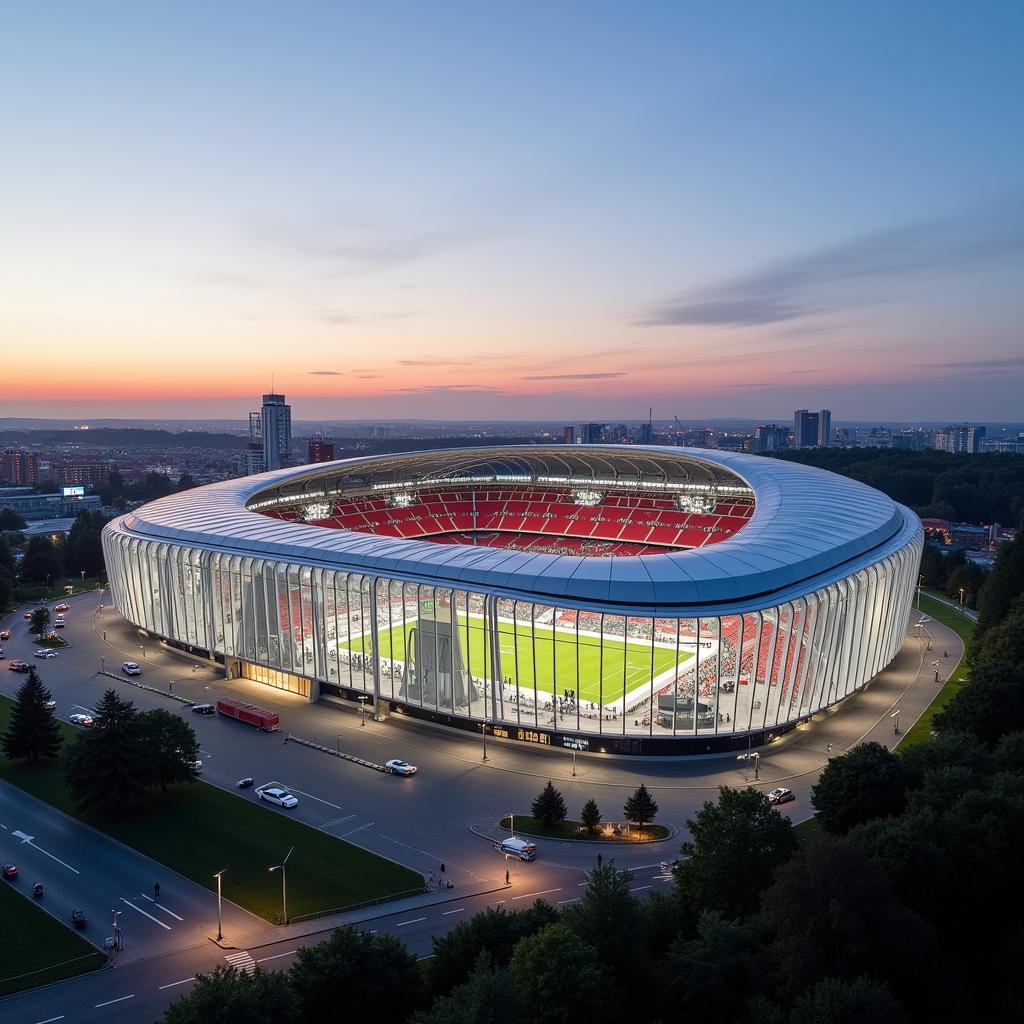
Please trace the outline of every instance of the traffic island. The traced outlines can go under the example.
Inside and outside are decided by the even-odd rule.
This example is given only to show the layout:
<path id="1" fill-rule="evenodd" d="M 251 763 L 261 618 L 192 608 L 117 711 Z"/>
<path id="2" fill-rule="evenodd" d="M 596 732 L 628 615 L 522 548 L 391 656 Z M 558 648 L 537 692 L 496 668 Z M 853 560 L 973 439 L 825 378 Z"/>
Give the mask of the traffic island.
<path id="1" fill-rule="evenodd" d="M 553 826 L 547 826 L 532 816 L 526 814 L 502 817 L 498 822 L 498 827 L 514 834 L 520 833 L 534 837 L 563 841 L 634 844 L 660 842 L 671 838 L 675 830 L 668 826 L 647 823 L 641 830 L 638 826 L 625 822 L 600 823 L 592 833 L 579 821 L 565 820 Z"/>

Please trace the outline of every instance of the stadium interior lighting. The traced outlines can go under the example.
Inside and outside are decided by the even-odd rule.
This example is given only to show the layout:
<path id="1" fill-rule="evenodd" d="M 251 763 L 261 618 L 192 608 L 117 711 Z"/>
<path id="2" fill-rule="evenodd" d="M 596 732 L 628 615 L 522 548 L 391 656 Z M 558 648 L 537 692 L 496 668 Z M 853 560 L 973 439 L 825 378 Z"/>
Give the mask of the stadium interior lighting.
<path id="1" fill-rule="evenodd" d="M 314 521 L 326 519 L 331 515 L 332 509 L 332 504 L 325 502 L 318 502 L 305 505 L 302 510 L 302 516 L 305 521 Z"/>
<path id="2" fill-rule="evenodd" d="M 578 505 L 587 507 L 599 505 L 605 496 L 602 492 L 591 490 L 580 489 L 572 491 L 572 498 Z"/>
<path id="3" fill-rule="evenodd" d="M 693 494 L 678 494 L 677 499 L 677 504 L 680 510 L 693 513 L 712 513 L 717 506 L 718 500 L 717 493 L 713 490 L 709 492 Z"/>
<path id="4" fill-rule="evenodd" d="M 403 491 L 394 493 L 389 500 L 390 507 L 401 508 L 407 508 L 419 501 L 419 496 L 413 492 L 407 491 Z"/>

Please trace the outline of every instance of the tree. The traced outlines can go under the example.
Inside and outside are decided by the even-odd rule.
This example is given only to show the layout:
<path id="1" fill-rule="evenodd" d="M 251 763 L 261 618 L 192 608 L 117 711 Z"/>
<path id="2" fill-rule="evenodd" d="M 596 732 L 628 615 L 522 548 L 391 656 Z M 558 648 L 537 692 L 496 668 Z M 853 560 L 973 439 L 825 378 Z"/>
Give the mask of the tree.
<path id="1" fill-rule="evenodd" d="M 179 492 L 194 488 L 196 485 L 194 478 L 190 473 L 186 472 L 180 475 L 177 484 L 177 489 Z"/>
<path id="2" fill-rule="evenodd" d="M 508 967 L 495 967 L 487 950 L 481 950 L 467 981 L 453 989 L 450 994 L 439 996 L 429 1010 L 416 1014 L 410 1024 L 517 1024 L 524 1018 L 511 983 Z"/>
<path id="3" fill-rule="evenodd" d="M 236 1024 L 242 1020 L 247 1024 L 293 1024 L 296 1020 L 296 1001 L 286 973 L 256 969 L 251 975 L 232 967 L 218 966 L 209 974 L 199 974 L 190 992 L 171 1003 L 162 1019 L 162 1024 Z"/>
<path id="4" fill-rule="evenodd" d="M 602 815 L 595 800 L 591 798 L 584 805 L 580 813 L 580 819 L 588 834 L 592 835 L 596 834 L 599 826 L 602 819 Z"/>
<path id="5" fill-rule="evenodd" d="M 13 576 L 4 566 L 0 565 L 0 616 L 4 613 L 10 605 L 13 599 L 15 588 Z"/>
<path id="6" fill-rule="evenodd" d="M 1024 667 L 1001 662 L 987 662 L 974 668 L 968 681 L 963 684 L 933 721 L 934 726 L 940 733 L 957 732 L 970 734 L 992 750 L 1004 734 L 1024 729 Z"/>
<path id="7" fill-rule="evenodd" d="M 8 507 L 5 507 L 0 510 L 0 531 L 10 531 L 14 532 L 23 530 L 27 525 L 26 520 L 14 510 Z"/>
<path id="8" fill-rule="evenodd" d="M 906 801 L 907 773 L 899 757 L 877 742 L 861 743 L 843 755 L 831 758 L 811 791 L 811 800 L 823 829 L 834 834 L 844 834 L 856 825 L 872 819 L 901 813 Z"/>
<path id="9" fill-rule="evenodd" d="M 1016 602 L 1024 596 L 1024 534 L 1014 540 L 999 546 L 995 563 L 979 593 L 978 602 L 978 623 L 976 634 L 981 639 L 986 633 L 1005 619 Z"/>
<path id="10" fill-rule="evenodd" d="M 372 934 L 349 925 L 336 929 L 327 940 L 316 945 L 300 948 L 290 974 L 296 996 L 299 1024 L 313 1024 L 336 1019 L 342 1007 L 346 1018 L 355 1021 L 373 1021 L 379 1024 L 403 1024 L 420 1003 L 422 996 L 421 975 L 415 958 L 400 940 L 386 933 Z"/>
<path id="11" fill-rule="evenodd" d="M 44 583 L 60 578 L 63 573 L 63 562 L 57 550 L 46 535 L 33 536 L 29 541 L 25 556 L 21 563 L 20 570 L 22 578 L 31 583 Z"/>
<path id="12" fill-rule="evenodd" d="M 64 555 L 65 569 L 69 576 L 77 577 L 84 569 L 87 576 L 98 576 L 105 566 L 101 537 L 103 528 L 108 520 L 101 513 L 85 511 L 79 514 L 72 526 L 64 545 Z"/>
<path id="13" fill-rule="evenodd" d="M 685 858 L 676 869 L 677 887 L 684 901 L 697 916 L 702 910 L 716 910 L 725 918 L 745 917 L 757 909 L 761 896 L 771 882 L 777 869 L 790 858 L 797 845 L 797 840 L 789 821 L 770 805 L 765 794 L 750 787 L 740 790 L 721 786 L 717 805 L 707 801 L 694 818 L 686 821 L 693 840 L 682 844 L 681 851 Z"/>
<path id="14" fill-rule="evenodd" d="M 31 614 L 29 632 L 42 637 L 46 633 L 50 620 L 50 613 L 48 608 L 42 606 L 34 609 Z"/>
<path id="15" fill-rule="evenodd" d="M 550 828 L 565 820 L 567 812 L 565 800 L 550 780 L 534 800 L 531 806 L 531 812 L 534 818 L 542 823 L 545 827 Z"/>
<path id="16" fill-rule="evenodd" d="M 827 978 L 818 982 L 811 991 L 799 998 L 794 1005 L 790 1018 L 791 1024 L 903 1024 L 908 1019 L 886 986 L 865 978 L 859 978 L 851 982 L 833 978 Z"/>
<path id="17" fill-rule="evenodd" d="M 921 920 L 902 905 L 884 871 L 847 840 L 825 835 L 801 847 L 787 864 L 780 867 L 775 881 L 764 893 L 761 922 L 770 934 L 768 945 L 775 963 L 786 966 L 776 979 L 778 990 L 795 996 L 824 978 L 834 977 L 851 981 L 863 975 L 892 982 L 917 976 L 929 953 L 928 931 Z"/>
<path id="18" fill-rule="evenodd" d="M 50 690 L 43 684 L 34 667 L 31 667 L 25 681 L 16 692 L 15 701 L 11 709 L 8 727 L 0 743 L 5 755 L 11 759 L 23 759 L 35 764 L 43 758 L 55 758 L 58 754 L 62 740 L 60 729 L 52 711 L 46 704 L 53 698 Z"/>
<path id="19" fill-rule="evenodd" d="M 962 566 L 957 568 L 949 574 L 946 584 L 946 592 L 948 596 L 959 599 L 961 589 L 963 592 L 963 604 L 968 607 L 975 608 L 979 591 L 984 582 L 987 575 L 984 569 L 972 562 L 967 562 Z"/>
<path id="20" fill-rule="evenodd" d="M 120 813 L 143 802 L 147 789 L 145 778 L 146 756 L 140 741 L 139 716 L 132 702 L 121 699 L 113 689 L 108 689 L 95 707 L 94 726 L 82 732 L 68 751 L 65 760 L 65 773 L 69 789 L 79 808 L 107 815 Z"/>
<path id="21" fill-rule="evenodd" d="M 596 951 L 564 923 L 558 922 L 547 926 L 518 944 L 512 957 L 510 971 L 513 985 L 525 1012 L 524 1017 L 540 1024 L 562 1024 L 570 1020 L 584 1020 L 595 1023 L 607 1019 L 604 1014 L 604 980 Z"/>
<path id="22" fill-rule="evenodd" d="M 989 662 L 1001 662 L 1024 666 L 1024 600 L 1019 599 L 1013 605 L 1003 620 L 976 638 L 971 650 L 971 664 L 980 665 Z"/>
<path id="23" fill-rule="evenodd" d="M 644 824 L 652 822 L 658 814 L 658 804 L 650 794 L 645 785 L 641 784 L 626 801 L 623 808 L 624 815 L 627 821 L 635 823 L 642 833 Z"/>
<path id="24" fill-rule="evenodd" d="M 432 956 L 428 962 L 428 980 L 432 994 L 444 994 L 465 983 L 480 951 L 487 950 L 495 967 L 507 966 L 518 942 L 559 919 L 558 911 L 544 900 L 538 900 L 523 910 L 507 911 L 501 906 L 486 909 L 443 935 L 432 937 Z"/>
<path id="25" fill-rule="evenodd" d="M 198 760 L 199 746 L 194 729 L 180 717 L 161 708 L 138 715 L 138 741 L 144 757 L 143 771 L 145 784 L 149 787 L 159 786 L 164 792 L 170 784 L 195 781 L 200 774 L 192 764 Z"/>

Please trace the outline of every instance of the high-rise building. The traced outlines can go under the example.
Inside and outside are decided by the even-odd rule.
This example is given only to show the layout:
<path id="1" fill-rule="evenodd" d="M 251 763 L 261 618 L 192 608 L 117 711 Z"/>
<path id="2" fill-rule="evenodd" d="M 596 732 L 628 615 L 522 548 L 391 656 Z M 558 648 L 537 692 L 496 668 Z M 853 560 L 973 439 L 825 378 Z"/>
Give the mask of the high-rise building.
<path id="1" fill-rule="evenodd" d="M 334 443 L 322 433 L 316 432 L 308 440 L 307 463 L 324 463 L 333 461 L 335 457 Z"/>
<path id="2" fill-rule="evenodd" d="M 781 450 L 788 446 L 789 427 L 772 424 L 761 424 L 754 427 L 754 433 L 751 443 L 751 451 L 757 453 L 772 452 Z"/>
<path id="3" fill-rule="evenodd" d="M 793 446 L 797 448 L 812 448 L 816 446 L 818 435 L 818 414 L 804 409 L 794 411 Z"/>
<path id="4" fill-rule="evenodd" d="M 935 449 L 957 454 L 975 454 L 981 451 L 981 443 L 985 436 L 985 427 L 981 426 L 964 424 L 940 429 L 935 431 L 933 445 Z"/>
<path id="5" fill-rule="evenodd" d="M 597 423 L 583 423 L 580 427 L 580 441 L 584 444 L 598 444 L 602 442 L 605 425 Z"/>
<path id="6" fill-rule="evenodd" d="M 262 442 L 265 470 L 278 469 L 289 465 L 291 461 L 291 407 L 286 404 L 284 394 L 263 394 L 261 416 Z"/>
<path id="7" fill-rule="evenodd" d="M 27 453 L 8 449 L 0 457 L 0 478 L 10 484 L 20 486 L 38 484 L 40 479 L 39 475 L 38 456 L 34 453 Z"/>
<path id="8" fill-rule="evenodd" d="M 562 440 L 564 444 L 574 444 L 576 441 L 576 431 L 574 425 L 570 424 L 563 427 L 563 431 Z"/>
<path id="9" fill-rule="evenodd" d="M 831 411 L 826 409 L 818 411 L 818 424 L 817 447 L 822 448 L 827 448 L 831 446 Z"/>

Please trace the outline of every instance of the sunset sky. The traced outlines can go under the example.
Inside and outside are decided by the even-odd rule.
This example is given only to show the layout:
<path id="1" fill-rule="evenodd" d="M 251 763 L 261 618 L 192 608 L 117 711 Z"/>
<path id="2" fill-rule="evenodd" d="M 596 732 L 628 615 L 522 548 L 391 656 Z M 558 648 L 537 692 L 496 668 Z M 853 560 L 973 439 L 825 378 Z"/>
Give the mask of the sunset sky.
<path id="1" fill-rule="evenodd" d="M 0 267 L 0 416 L 238 417 L 272 382 L 291 399 L 296 418 L 644 418 L 652 404 L 656 417 L 785 417 L 796 407 L 830 407 L 836 419 L 1024 419 L 1024 134 L 1024 4 L 1013 2 L 438 3 L 98 2 L 50 3 L 4 4 L 0 26 Z"/>

